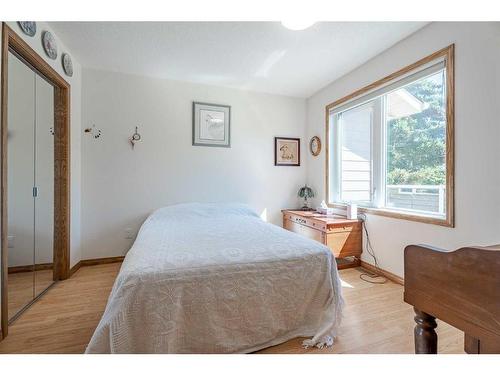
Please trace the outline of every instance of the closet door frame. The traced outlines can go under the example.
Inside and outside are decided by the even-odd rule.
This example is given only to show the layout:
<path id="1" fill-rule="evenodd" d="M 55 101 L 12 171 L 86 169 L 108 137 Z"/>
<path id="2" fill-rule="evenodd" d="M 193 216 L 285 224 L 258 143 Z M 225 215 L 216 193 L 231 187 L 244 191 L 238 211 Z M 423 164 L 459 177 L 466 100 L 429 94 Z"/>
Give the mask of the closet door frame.
<path id="1" fill-rule="evenodd" d="M 53 268 L 54 280 L 60 280 L 67 279 L 70 275 L 69 259 L 70 241 L 70 85 L 41 57 L 3 21 L 2 25 L 1 74 L 1 122 L 0 137 L 1 147 L 0 180 L 1 254 L 2 258 L 1 277 L 1 323 L 2 339 L 8 335 L 8 295 L 7 291 L 8 275 L 8 254 L 7 179 L 7 134 L 8 126 L 7 121 L 8 99 L 8 54 L 10 50 L 19 56 L 37 73 L 54 86 L 54 241 Z"/>

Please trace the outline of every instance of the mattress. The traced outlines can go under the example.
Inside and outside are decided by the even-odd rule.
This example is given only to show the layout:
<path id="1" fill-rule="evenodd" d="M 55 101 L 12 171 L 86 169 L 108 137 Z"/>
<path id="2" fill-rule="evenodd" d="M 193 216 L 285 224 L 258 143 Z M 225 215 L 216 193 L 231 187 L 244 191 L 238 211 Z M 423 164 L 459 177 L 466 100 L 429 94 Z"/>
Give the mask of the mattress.
<path id="1" fill-rule="evenodd" d="M 132 247 L 127 254 L 113 287 L 104 313 L 86 349 L 86 353 L 248 353 L 298 337 L 308 337 L 303 345 L 320 347 L 332 345 L 340 322 L 343 302 L 335 258 L 326 246 L 263 221 L 250 207 L 239 204 L 208 204 L 192 203 L 165 207 L 157 210 L 145 220 Z"/>

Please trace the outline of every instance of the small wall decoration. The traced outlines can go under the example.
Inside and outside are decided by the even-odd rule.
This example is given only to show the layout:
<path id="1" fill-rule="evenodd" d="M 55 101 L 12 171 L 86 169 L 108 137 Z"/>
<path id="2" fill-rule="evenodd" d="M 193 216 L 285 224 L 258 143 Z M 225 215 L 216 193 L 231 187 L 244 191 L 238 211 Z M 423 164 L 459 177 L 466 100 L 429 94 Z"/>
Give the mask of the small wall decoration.
<path id="1" fill-rule="evenodd" d="M 101 135 L 101 130 L 96 128 L 95 124 L 94 123 L 91 128 L 86 128 L 84 131 L 84 132 L 89 134 L 95 139 L 99 138 Z"/>
<path id="2" fill-rule="evenodd" d="M 23 33 L 31 37 L 33 37 L 36 33 L 36 22 L 32 21 L 18 21 L 18 24 L 21 29 Z"/>
<path id="3" fill-rule="evenodd" d="M 62 63 L 63 69 L 66 75 L 70 77 L 74 76 L 73 75 L 73 69 L 72 60 L 70 56 L 66 53 L 65 52 L 62 56 Z"/>
<path id="4" fill-rule="evenodd" d="M 230 147 L 230 106 L 224 105 L 204 103 L 197 102 L 193 102 L 193 117 L 192 144 L 196 146 Z"/>
<path id="5" fill-rule="evenodd" d="M 140 141 L 142 137 L 141 136 L 138 132 L 138 128 L 136 125 L 135 130 L 135 131 L 131 137 L 129 141 L 130 141 L 132 148 L 133 150 L 134 148 L 136 143 Z"/>
<path id="6" fill-rule="evenodd" d="M 48 57 L 54 60 L 57 58 L 57 45 L 55 39 L 52 34 L 48 31 L 44 31 L 43 35 L 42 36 L 42 43 L 45 51 Z"/>
<path id="7" fill-rule="evenodd" d="M 320 154 L 321 150 L 321 141 L 319 137 L 317 136 L 315 136 L 311 138 L 309 145 L 310 151 L 313 156 L 317 156 Z"/>
<path id="8" fill-rule="evenodd" d="M 275 166 L 300 166 L 300 138 L 293 138 L 275 137 Z"/>

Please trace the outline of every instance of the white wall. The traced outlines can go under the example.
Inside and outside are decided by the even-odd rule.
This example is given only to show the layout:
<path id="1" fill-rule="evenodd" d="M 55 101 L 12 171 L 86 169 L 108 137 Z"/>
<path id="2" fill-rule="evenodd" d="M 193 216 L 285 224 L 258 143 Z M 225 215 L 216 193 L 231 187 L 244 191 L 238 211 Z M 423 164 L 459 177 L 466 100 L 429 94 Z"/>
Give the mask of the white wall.
<path id="1" fill-rule="evenodd" d="M 498 144 L 500 137 L 500 47 L 500 23 L 432 23 L 345 76 L 329 85 L 308 99 L 307 111 L 308 137 L 319 135 L 325 140 L 325 106 L 330 103 L 442 48 L 455 43 L 456 88 L 455 93 L 455 140 L 456 228 L 449 228 L 371 215 L 368 216 L 367 225 L 372 243 L 380 262 L 381 267 L 403 277 L 403 250 L 406 245 L 424 243 L 451 250 L 466 245 L 483 245 L 500 243 L 500 196 L 499 192 L 500 180 L 500 148 Z M 317 159 L 308 154 L 308 183 L 319 191 L 317 202 L 325 198 L 325 151 Z M 373 263 L 365 251 L 363 260 Z"/>
<path id="2" fill-rule="evenodd" d="M 95 125 L 103 131 L 99 140 L 84 134 L 82 152 L 82 239 L 84 259 L 123 255 L 131 246 L 133 240 L 125 239 L 125 230 L 130 227 L 135 234 L 146 217 L 154 209 L 174 203 L 194 201 L 209 202 L 230 201 L 247 202 L 260 213 L 266 210 L 269 222 L 281 224 L 281 209 L 298 206 L 296 191 L 306 181 L 305 156 L 305 99 L 253 93 L 231 89 L 84 69 L 83 74 L 83 128 Z M 231 106 L 231 148 L 201 147 L 192 146 L 192 101 L 226 104 Z M 302 137 L 302 167 L 274 167 L 274 136 Z M 133 151 L 128 141 L 136 125 L 143 138 Z"/>

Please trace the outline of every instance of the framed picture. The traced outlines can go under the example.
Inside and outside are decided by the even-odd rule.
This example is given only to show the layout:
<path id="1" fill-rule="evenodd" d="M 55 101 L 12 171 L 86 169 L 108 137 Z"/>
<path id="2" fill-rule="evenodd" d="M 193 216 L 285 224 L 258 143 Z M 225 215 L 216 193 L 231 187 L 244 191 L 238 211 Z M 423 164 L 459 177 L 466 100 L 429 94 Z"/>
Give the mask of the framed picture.
<path id="1" fill-rule="evenodd" d="M 275 166 L 300 166 L 300 138 L 293 138 L 275 137 Z"/>
<path id="2" fill-rule="evenodd" d="M 192 143 L 195 146 L 230 147 L 230 106 L 197 102 L 193 102 L 193 120 Z"/>

